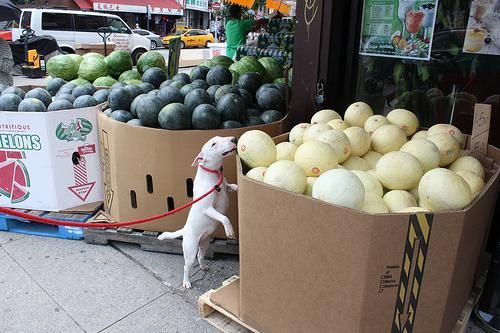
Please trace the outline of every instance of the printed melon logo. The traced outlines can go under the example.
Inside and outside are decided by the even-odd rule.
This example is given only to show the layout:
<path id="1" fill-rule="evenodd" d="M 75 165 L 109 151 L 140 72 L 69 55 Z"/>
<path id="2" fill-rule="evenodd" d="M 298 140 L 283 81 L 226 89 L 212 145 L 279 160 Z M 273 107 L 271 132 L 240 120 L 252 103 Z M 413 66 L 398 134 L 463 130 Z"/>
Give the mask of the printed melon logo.
<path id="1" fill-rule="evenodd" d="M 11 203 L 14 204 L 25 201 L 29 196 L 28 188 L 30 187 L 30 181 L 28 172 L 21 160 L 25 158 L 24 152 L 14 151 L 0 151 L 0 176 L 0 194 L 9 198 Z"/>
<path id="2" fill-rule="evenodd" d="M 59 140 L 71 142 L 72 141 L 86 141 L 87 135 L 91 132 L 93 127 L 91 122 L 86 119 L 82 118 L 77 118 L 76 120 L 72 120 L 68 126 L 62 123 L 59 124 L 56 129 L 56 136 Z"/>

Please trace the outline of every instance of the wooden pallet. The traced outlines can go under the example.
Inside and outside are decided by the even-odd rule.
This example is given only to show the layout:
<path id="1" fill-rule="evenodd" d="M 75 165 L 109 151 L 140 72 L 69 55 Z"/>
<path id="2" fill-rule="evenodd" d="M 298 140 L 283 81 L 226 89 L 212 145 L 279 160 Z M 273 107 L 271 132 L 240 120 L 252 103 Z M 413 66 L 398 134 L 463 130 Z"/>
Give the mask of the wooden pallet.
<path id="1" fill-rule="evenodd" d="M 174 254 L 182 254 L 182 239 L 165 240 L 161 241 L 157 239 L 161 232 L 136 230 L 129 228 L 89 228 L 84 230 L 84 239 L 87 243 L 101 245 L 106 245 L 111 241 L 115 241 L 128 243 L 132 243 L 140 245 L 141 249 L 148 251 L 169 253 Z M 232 240 L 212 239 L 205 258 L 214 258 L 215 253 L 237 255 L 239 254 L 239 250 L 238 241 Z"/>
<path id="2" fill-rule="evenodd" d="M 221 331 L 225 333 L 259 333 L 259 332 L 242 321 L 235 315 L 222 307 L 213 302 L 211 298 L 212 294 L 219 292 L 223 289 L 228 288 L 231 284 L 239 282 L 239 276 L 234 276 L 223 282 L 222 286 L 214 290 L 213 289 L 200 296 L 198 300 L 198 309 L 202 318 Z"/>

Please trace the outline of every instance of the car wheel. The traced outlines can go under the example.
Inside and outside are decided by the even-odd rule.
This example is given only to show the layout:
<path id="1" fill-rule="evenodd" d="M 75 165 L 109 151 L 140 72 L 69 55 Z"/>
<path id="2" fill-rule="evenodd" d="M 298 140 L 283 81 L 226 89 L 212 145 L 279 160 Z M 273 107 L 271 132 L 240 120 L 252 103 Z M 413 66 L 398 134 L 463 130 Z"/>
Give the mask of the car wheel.
<path id="1" fill-rule="evenodd" d="M 74 50 L 68 47 L 62 47 L 61 49 L 64 53 L 69 54 L 74 54 L 75 52 Z"/>
<path id="2" fill-rule="evenodd" d="M 154 41 L 151 41 L 151 49 L 154 50 L 156 49 L 158 45 L 157 45 L 156 41 L 152 40 Z"/>
<path id="3" fill-rule="evenodd" d="M 133 64 L 136 65 L 141 55 L 147 52 L 147 51 L 148 50 L 140 48 L 142 49 L 137 49 L 134 51 L 133 51 L 131 56 L 133 61 Z"/>
<path id="4" fill-rule="evenodd" d="M 185 47 L 185 42 L 181 41 L 181 48 L 184 49 Z"/>
<path id="5" fill-rule="evenodd" d="M 205 48 L 209 48 L 209 45 L 210 41 L 207 41 L 205 44 Z"/>

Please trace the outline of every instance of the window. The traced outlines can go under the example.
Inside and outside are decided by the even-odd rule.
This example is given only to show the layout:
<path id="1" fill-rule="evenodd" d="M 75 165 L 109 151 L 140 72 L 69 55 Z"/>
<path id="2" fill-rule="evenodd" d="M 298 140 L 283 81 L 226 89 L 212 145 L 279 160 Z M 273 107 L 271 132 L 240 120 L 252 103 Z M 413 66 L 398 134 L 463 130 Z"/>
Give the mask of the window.
<path id="1" fill-rule="evenodd" d="M 24 11 L 22 17 L 21 23 L 21 27 L 19 28 L 23 29 L 30 28 L 31 24 L 31 16 L 32 12 L 30 11 Z"/>
<path id="2" fill-rule="evenodd" d="M 130 31 L 124 23 L 124 22 L 117 18 L 108 17 L 106 18 L 107 24 L 107 26 L 109 26 L 113 32 L 118 33 L 131 33 Z"/>
<path id="3" fill-rule="evenodd" d="M 134 32 L 140 35 L 145 36 L 149 35 L 149 33 L 147 31 L 143 30 L 134 30 Z"/>
<path id="4" fill-rule="evenodd" d="M 106 26 L 105 21 L 103 16 L 89 15 L 76 15 L 74 16 L 75 22 L 75 31 L 84 32 L 97 32 L 98 29 L 102 27 Z"/>
<path id="5" fill-rule="evenodd" d="M 73 27 L 71 15 L 67 14 L 57 13 L 42 13 L 42 30 L 55 30 L 72 31 Z"/>

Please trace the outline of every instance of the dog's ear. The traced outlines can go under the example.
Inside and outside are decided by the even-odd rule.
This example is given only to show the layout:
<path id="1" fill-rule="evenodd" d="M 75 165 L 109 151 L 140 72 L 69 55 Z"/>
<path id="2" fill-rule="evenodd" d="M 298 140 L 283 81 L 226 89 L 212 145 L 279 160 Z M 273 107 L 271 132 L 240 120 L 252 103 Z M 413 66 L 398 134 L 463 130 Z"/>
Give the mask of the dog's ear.
<path id="1" fill-rule="evenodd" d="M 192 164 L 192 167 L 194 167 L 198 166 L 201 161 L 203 161 L 203 152 L 200 152 L 196 158 L 194 160 Z"/>

